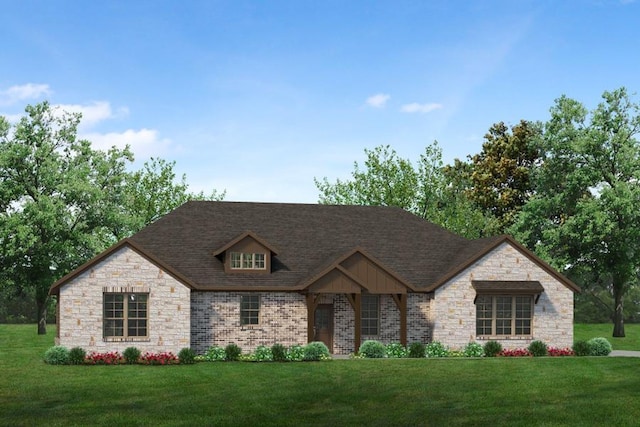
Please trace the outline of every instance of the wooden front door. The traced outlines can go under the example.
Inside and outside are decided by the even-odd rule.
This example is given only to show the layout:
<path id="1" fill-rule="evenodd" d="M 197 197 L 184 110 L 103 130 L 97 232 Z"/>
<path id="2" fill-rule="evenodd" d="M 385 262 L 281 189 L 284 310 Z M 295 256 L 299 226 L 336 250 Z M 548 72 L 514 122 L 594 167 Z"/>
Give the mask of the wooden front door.
<path id="1" fill-rule="evenodd" d="M 333 304 L 319 304 L 316 309 L 314 319 L 315 319 L 314 330 L 314 341 L 323 341 L 329 349 L 332 354 L 333 352 Z"/>

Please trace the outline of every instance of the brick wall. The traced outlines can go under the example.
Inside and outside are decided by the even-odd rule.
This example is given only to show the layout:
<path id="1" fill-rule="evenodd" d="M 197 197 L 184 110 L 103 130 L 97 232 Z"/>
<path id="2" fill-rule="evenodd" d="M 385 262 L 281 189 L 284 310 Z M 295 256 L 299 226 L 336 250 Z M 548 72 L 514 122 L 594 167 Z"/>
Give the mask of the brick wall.
<path id="1" fill-rule="evenodd" d="M 189 346 L 190 314 L 190 290 L 164 271 L 130 248 L 125 246 L 67 283 L 60 289 L 58 326 L 60 333 L 56 342 L 69 348 L 78 346 L 89 352 L 122 351 L 127 347 L 134 346 L 141 350 L 154 352 L 169 351 L 176 353 L 181 349 Z M 122 291 L 148 293 L 148 338 L 123 342 L 103 340 L 103 292 Z"/>
<path id="2" fill-rule="evenodd" d="M 541 340 L 551 346 L 568 347 L 573 344 L 573 292 L 508 243 L 504 243 L 437 290 L 432 305 L 434 326 L 433 331 L 433 339 L 454 348 L 461 348 L 471 341 L 483 342 L 475 335 L 475 309 L 474 300 L 476 293 L 471 284 L 472 280 L 510 280 L 539 281 L 545 289 L 534 308 L 532 337 L 525 339 L 499 339 L 505 348 L 524 348 L 533 340 Z"/>
<path id="3" fill-rule="evenodd" d="M 241 347 L 244 353 L 255 350 L 256 346 L 263 345 L 271 346 L 278 343 L 288 347 L 297 344 L 303 345 L 307 343 L 307 311 L 305 297 L 299 293 L 267 292 L 260 293 L 260 303 L 259 324 L 250 326 L 240 326 L 240 304 L 241 296 L 248 293 L 234 292 L 199 292 L 193 291 L 191 298 L 191 322 L 193 326 L 191 333 L 191 348 L 199 354 L 204 353 L 209 347 L 214 345 L 224 347 L 232 342 Z"/>

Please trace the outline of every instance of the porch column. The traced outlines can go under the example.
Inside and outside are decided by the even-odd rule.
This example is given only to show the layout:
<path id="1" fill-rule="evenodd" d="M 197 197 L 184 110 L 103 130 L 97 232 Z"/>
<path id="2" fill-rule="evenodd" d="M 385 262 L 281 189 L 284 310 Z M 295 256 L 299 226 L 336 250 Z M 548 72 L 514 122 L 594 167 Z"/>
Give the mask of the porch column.
<path id="1" fill-rule="evenodd" d="M 358 352 L 361 341 L 361 296 L 360 292 L 355 294 L 345 294 L 348 300 L 354 311 L 354 347 L 355 345 L 354 353 Z"/>
<path id="2" fill-rule="evenodd" d="M 318 299 L 318 295 L 311 294 L 307 294 L 306 299 L 308 314 L 308 343 L 312 342 L 315 335 L 314 331 L 315 327 L 315 310 L 317 306 Z"/>
<path id="3" fill-rule="evenodd" d="M 407 343 L 407 300 L 408 294 L 393 294 L 392 296 L 399 310 L 400 320 L 400 341 L 402 345 L 406 347 Z"/>

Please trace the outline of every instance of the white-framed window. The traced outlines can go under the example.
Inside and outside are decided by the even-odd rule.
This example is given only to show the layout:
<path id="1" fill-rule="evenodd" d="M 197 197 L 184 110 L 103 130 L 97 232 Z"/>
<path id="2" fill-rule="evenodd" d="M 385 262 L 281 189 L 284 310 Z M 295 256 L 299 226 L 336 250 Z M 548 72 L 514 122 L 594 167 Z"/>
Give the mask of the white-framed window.
<path id="1" fill-rule="evenodd" d="M 110 339 L 146 338 L 148 335 L 148 293 L 103 293 L 103 338 Z"/>
<path id="2" fill-rule="evenodd" d="M 242 295 L 240 303 L 240 323 L 242 326 L 249 325 L 259 325 L 260 298 L 260 294 L 250 294 L 248 295 Z"/>
<path id="3" fill-rule="evenodd" d="M 263 253 L 252 253 L 234 252 L 230 252 L 230 269 L 266 269 L 266 255 Z"/>

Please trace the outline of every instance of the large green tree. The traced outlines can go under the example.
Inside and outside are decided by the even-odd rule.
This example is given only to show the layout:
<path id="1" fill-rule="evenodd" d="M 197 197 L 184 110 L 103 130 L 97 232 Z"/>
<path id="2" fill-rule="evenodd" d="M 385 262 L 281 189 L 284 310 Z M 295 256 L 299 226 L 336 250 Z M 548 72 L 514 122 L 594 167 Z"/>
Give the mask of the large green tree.
<path id="1" fill-rule="evenodd" d="M 533 167 L 539 162 L 541 154 L 539 138 L 541 133 L 541 124 L 523 120 L 510 128 L 502 122 L 492 125 L 485 137 L 481 152 L 470 157 L 471 164 L 470 175 L 471 186 L 468 191 L 469 198 L 485 212 L 496 219 L 500 233 L 513 223 L 517 214 L 522 206 L 526 203 L 533 192 L 533 187 L 530 175 Z"/>
<path id="2" fill-rule="evenodd" d="M 15 126 L 11 126 L 4 118 L 0 118 L 0 259 L 4 282 L 19 287 L 35 289 L 38 320 L 38 333 L 46 333 L 45 320 L 49 287 L 60 275 L 76 266 L 79 260 L 86 259 L 104 245 L 110 223 L 119 220 L 112 196 L 122 193 L 126 180 L 125 166 L 132 158 L 130 151 L 113 148 L 107 152 L 92 150 L 89 141 L 76 139 L 76 133 L 80 115 L 61 112 L 45 102 L 26 108 L 26 114 Z"/>
<path id="3" fill-rule="evenodd" d="M 113 148 L 107 151 L 93 150 L 89 141 L 77 139 L 77 127 L 81 119 L 80 115 L 62 111 L 44 103 L 26 107 L 26 115 L 12 127 L 5 118 L 0 117 L 0 284 L 3 296 L 12 295 L 21 298 L 34 298 L 37 307 L 38 333 L 45 333 L 48 302 L 48 290 L 53 282 L 114 242 L 131 234 L 190 199 L 220 199 L 225 195 L 214 192 L 210 195 L 189 193 L 185 177 L 175 181 L 174 164 L 160 159 L 153 159 L 145 164 L 141 171 L 128 172 L 126 168 L 134 158 L 128 148 L 121 150 Z"/>
<path id="4" fill-rule="evenodd" d="M 611 316 L 614 323 L 613 336 L 624 337 L 624 296 L 638 282 L 638 268 L 640 261 L 640 147 L 637 137 L 640 130 L 640 106 L 631 100 L 625 88 L 605 93 L 601 103 L 589 113 L 581 103 L 565 96 L 558 98 L 551 110 L 551 118 L 545 125 L 543 139 L 543 159 L 535 180 L 536 193 L 523 208 L 512 230 L 517 237 L 555 266 L 580 281 L 584 288 L 598 294 L 603 289 L 611 294 Z"/>
<path id="5" fill-rule="evenodd" d="M 326 177 L 321 180 L 315 179 L 316 186 L 320 192 L 319 203 L 326 204 L 376 205 L 400 207 L 430 221 L 438 224 L 454 232 L 472 238 L 482 236 L 486 222 L 481 212 L 473 207 L 467 198 L 455 185 L 455 174 L 445 175 L 442 159 L 442 152 L 439 145 L 435 142 L 427 147 L 415 165 L 410 160 L 402 158 L 389 146 L 380 146 L 371 150 L 365 149 L 366 158 L 363 168 L 355 161 L 351 180 L 337 180 L 332 184 Z"/>

